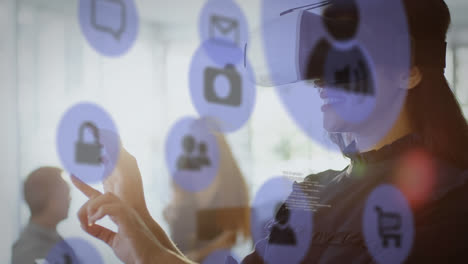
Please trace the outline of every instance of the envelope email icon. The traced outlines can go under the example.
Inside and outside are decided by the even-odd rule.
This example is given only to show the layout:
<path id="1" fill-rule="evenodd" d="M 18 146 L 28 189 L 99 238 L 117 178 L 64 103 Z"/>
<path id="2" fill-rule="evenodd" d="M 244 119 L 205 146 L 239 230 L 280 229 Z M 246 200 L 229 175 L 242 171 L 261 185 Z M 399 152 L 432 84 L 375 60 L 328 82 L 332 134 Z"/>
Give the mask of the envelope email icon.
<path id="1" fill-rule="evenodd" d="M 216 40 L 222 41 L 222 42 L 231 44 L 233 43 L 239 45 L 240 43 L 240 33 L 239 22 L 232 18 L 216 15 L 212 15 L 210 22 L 210 38 Z"/>

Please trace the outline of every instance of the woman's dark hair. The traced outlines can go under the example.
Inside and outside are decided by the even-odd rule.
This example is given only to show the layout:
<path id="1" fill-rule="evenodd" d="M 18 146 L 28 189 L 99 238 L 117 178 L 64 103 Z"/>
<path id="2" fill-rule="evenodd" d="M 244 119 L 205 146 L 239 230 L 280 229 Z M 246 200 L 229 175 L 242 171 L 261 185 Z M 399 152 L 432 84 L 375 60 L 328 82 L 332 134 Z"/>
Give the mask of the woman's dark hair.
<path id="1" fill-rule="evenodd" d="M 468 125 L 460 106 L 444 75 L 446 38 L 451 21 L 449 9 L 443 0 L 403 0 L 407 17 L 412 49 L 412 65 L 418 67 L 423 77 L 419 85 L 409 90 L 405 103 L 414 134 L 420 137 L 424 146 L 432 153 L 438 157 L 462 169 L 468 169 Z M 330 135 L 331 140 L 337 144 L 343 151 L 347 144 L 340 133 Z M 336 15 L 326 9 L 325 14 Z M 343 9 L 344 14 L 350 11 Z"/>
<path id="2" fill-rule="evenodd" d="M 435 65 L 423 62 L 427 59 L 435 56 L 431 46 L 444 44 L 451 21 L 449 9 L 443 0 L 404 0 L 412 42 L 413 58 L 413 65 L 418 67 L 422 74 L 423 78 L 420 84 L 408 92 L 406 102 L 408 112 L 413 131 L 422 138 L 423 143 L 432 153 L 461 168 L 468 168 L 468 125 L 460 106 L 444 75 L 444 65 Z M 437 61 L 442 58 L 433 58 Z"/>

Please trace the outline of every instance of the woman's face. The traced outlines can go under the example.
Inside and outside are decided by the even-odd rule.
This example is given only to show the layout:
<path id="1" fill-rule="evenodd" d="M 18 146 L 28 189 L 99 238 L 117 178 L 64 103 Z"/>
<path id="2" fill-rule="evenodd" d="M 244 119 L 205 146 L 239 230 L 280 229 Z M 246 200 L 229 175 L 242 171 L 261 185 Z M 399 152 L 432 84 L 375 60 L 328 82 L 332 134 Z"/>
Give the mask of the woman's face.
<path id="1" fill-rule="evenodd" d="M 357 93 L 348 92 L 338 88 L 329 86 L 328 87 L 322 86 L 319 91 L 322 102 L 321 110 L 323 114 L 323 125 L 326 131 L 331 132 L 351 132 L 355 131 L 357 126 L 363 117 L 368 116 L 369 104 L 374 99 L 370 96 Z"/>
<path id="2" fill-rule="evenodd" d="M 375 73 L 372 68 L 369 57 L 365 53 L 359 46 L 352 44 L 345 46 L 333 47 L 327 53 L 327 58 L 323 66 L 323 76 L 321 81 L 314 83 L 319 84 L 320 97 L 323 103 L 321 110 L 324 116 L 324 128 L 329 132 L 351 132 L 354 126 L 363 122 L 367 119 L 374 109 L 375 105 L 375 97 L 377 93 L 375 82 Z"/>
<path id="3" fill-rule="evenodd" d="M 374 81 L 378 75 L 379 77 L 378 87 L 376 82 L 372 81 L 375 85 L 373 94 L 369 93 L 360 93 L 352 92 L 352 89 L 343 89 L 342 84 L 328 84 L 324 81 L 315 81 L 314 83 L 318 88 L 322 102 L 321 110 L 323 114 L 323 125 L 325 130 L 332 133 L 352 133 L 355 139 L 359 139 L 359 144 L 358 149 L 367 149 L 373 146 L 381 140 L 392 128 L 398 120 L 404 106 L 407 89 L 406 83 L 401 83 L 401 77 L 406 71 L 399 68 L 393 68 L 386 65 L 375 65 L 374 71 L 369 71 L 374 74 Z"/>
<path id="4" fill-rule="evenodd" d="M 323 114 L 323 125 L 326 131 L 331 132 L 344 132 L 347 130 L 346 126 L 346 122 L 338 114 L 335 109 L 338 107 L 344 107 L 350 104 L 349 100 L 346 99 L 346 96 L 344 96 L 337 91 L 331 89 L 322 88 L 320 91 L 320 97 L 323 103 L 321 107 L 321 110 Z"/>

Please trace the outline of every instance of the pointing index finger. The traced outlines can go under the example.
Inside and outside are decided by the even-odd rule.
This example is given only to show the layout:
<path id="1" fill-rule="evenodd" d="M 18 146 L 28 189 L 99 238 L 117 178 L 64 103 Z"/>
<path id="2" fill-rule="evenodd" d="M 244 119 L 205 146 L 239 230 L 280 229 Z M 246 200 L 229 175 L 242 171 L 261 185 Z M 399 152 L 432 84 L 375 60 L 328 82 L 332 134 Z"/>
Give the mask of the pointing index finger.
<path id="1" fill-rule="evenodd" d="M 98 196 L 101 195 L 101 192 L 91 187 L 76 177 L 77 176 L 72 175 L 71 177 L 72 181 L 73 184 L 85 195 L 89 198 L 93 198 Z"/>

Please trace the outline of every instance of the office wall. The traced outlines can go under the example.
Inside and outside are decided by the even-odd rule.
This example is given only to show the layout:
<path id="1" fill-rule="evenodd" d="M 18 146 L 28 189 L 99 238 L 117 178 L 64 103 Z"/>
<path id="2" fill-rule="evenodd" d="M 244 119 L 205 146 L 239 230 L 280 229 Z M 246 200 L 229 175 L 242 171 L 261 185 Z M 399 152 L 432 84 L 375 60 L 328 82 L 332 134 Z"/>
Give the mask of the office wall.
<path id="1" fill-rule="evenodd" d="M 19 164 L 18 153 L 18 136 L 17 117 L 18 111 L 17 104 L 18 100 L 16 86 L 16 0 L 2 0 L 0 3 L 0 31 L 3 35 L 0 39 L 0 120 L 1 124 L 0 135 L 0 174 L 0 185 L 2 189 L 0 193 L 0 210 L 1 214 L 0 221 L 1 230 L 0 243 L 0 261 L 3 263 L 8 263 L 11 255 L 11 245 L 17 235 L 19 230 L 18 195 L 20 191 L 18 173 Z"/>

